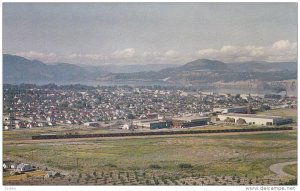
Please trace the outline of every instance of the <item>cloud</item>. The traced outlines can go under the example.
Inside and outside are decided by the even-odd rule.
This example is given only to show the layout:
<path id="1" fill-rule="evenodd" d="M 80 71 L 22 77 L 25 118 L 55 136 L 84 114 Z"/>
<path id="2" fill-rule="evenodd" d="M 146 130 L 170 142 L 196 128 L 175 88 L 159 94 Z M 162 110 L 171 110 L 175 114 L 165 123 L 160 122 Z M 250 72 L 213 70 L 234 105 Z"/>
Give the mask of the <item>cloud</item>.
<path id="1" fill-rule="evenodd" d="M 20 52 L 15 54 L 29 59 L 36 59 L 40 60 L 47 61 L 55 60 L 57 56 L 55 53 L 43 53 L 35 51 L 31 51 L 27 52 Z"/>
<path id="2" fill-rule="evenodd" d="M 293 49 L 297 48 L 297 43 L 292 43 L 288 40 L 280 40 L 278 41 L 274 43 L 273 42 L 272 48 L 275 49 L 282 50 L 289 49 Z"/>
<path id="3" fill-rule="evenodd" d="M 125 48 L 127 49 L 115 51 L 112 55 L 112 58 L 131 58 L 135 55 L 135 51 L 136 52 L 134 48 Z"/>
<path id="4" fill-rule="evenodd" d="M 280 40 L 275 42 L 270 46 L 234 46 L 226 45 L 218 49 L 202 49 L 198 51 L 194 54 L 195 57 L 221 60 L 227 62 L 233 62 L 256 61 L 270 61 L 274 62 L 279 61 L 297 61 L 297 42 L 291 42 L 288 40 Z"/>
<path id="5" fill-rule="evenodd" d="M 178 57 L 179 56 L 179 52 L 174 50 L 167 50 L 169 51 L 165 52 L 165 56 L 171 58 Z"/>
<path id="6" fill-rule="evenodd" d="M 214 48 L 201 49 L 197 51 L 185 52 L 185 53 L 172 49 L 165 51 L 139 51 L 134 48 L 129 48 L 113 51 L 110 53 L 89 53 L 85 54 L 81 53 L 74 53 L 66 55 L 58 55 L 54 53 L 42 53 L 34 51 L 16 53 L 17 55 L 32 59 L 36 59 L 47 62 L 62 62 L 92 64 L 106 64 L 110 63 L 119 64 L 152 64 L 156 63 L 165 64 L 184 64 L 190 61 L 201 58 L 218 60 L 226 62 L 264 61 L 269 61 L 273 62 L 280 61 L 297 61 L 297 43 L 286 40 L 279 40 L 268 46 L 258 46 L 248 45 L 244 46 L 224 45 L 218 49 Z"/>

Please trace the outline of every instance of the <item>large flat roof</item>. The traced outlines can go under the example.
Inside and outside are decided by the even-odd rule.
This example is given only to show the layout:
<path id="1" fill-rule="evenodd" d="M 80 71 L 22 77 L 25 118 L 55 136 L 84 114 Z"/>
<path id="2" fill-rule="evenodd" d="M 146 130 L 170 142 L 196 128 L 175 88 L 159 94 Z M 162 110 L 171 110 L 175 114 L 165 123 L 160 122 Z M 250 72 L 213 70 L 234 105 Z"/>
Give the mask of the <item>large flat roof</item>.
<path id="1" fill-rule="evenodd" d="M 221 116 L 226 116 L 239 117 L 243 117 L 254 118 L 258 118 L 273 119 L 284 118 L 288 118 L 290 117 L 275 116 L 260 115 L 252 114 L 241 114 L 232 113 L 228 114 L 221 114 Z"/>
<path id="2" fill-rule="evenodd" d="M 183 117 L 177 117 L 172 119 L 177 120 L 179 120 L 188 121 L 200 119 L 206 119 L 210 117 L 193 116 L 185 116 Z"/>

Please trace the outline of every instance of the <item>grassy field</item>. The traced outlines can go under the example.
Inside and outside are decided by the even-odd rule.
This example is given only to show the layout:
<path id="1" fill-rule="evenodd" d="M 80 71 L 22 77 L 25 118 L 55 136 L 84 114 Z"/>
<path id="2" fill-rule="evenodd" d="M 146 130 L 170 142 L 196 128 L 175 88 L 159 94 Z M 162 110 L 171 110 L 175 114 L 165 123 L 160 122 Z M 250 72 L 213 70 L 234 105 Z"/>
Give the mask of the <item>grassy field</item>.
<path id="1" fill-rule="evenodd" d="M 296 177 L 297 177 L 297 165 L 295 164 L 293 165 L 288 165 L 283 168 L 283 171 L 287 173 Z"/>
<path id="2" fill-rule="evenodd" d="M 77 171 L 81 173 L 90 173 L 103 171 L 122 170 L 132 169 L 147 170 L 156 165 L 162 171 L 173 173 L 178 172 L 182 174 L 189 173 L 200 173 L 203 175 L 234 175 L 254 177 L 261 177 L 272 174 L 269 170 L 269 165 L 276 163 L 296 159 L 296 132 L 291 132 L 287 133 L 275 133 L 216 135 L 181 136 L 167 137 L 150 137 L 118 139 L 102 139 L 80 140 L 65 142 L 52 141 L 40 144 L 36 141 L 4 144 L 4 156 L 18 157 L 34 161 L 64 170 Z M 180 168 L 180 163 L 186 163 L 191 164 L 192 168 L 186 169 Z"/>
<path id="3" fill-rule="evenodd" d="M 294 120 L 293 121 L 297 122 L 297 109 L 293 109 L 284 108 L 280 109 L 268 110 L 261 112 L 259 112 L 256 114 L 263 115 L 279 116 L 283 116 L 290 117 Z"/>
<path id="4" fill-rule="evenodd" d="M 18 129 L 10 131 L 3 131 L 3 137 L 5 141 L 8 140 L 12 140 L 31 139 L 32 135 L 47 134 L 56 134 L 61 135 L 59 134 L 74 133 L 82 134 L 95 133 L 111 133 L 111 131 L 110 130 L 97 128 L 83 127 L 82 126 L 77 128 L 68 127 L 64 126 L 58 126 L 54 127 L 41 128 L 25 129 Z"/>

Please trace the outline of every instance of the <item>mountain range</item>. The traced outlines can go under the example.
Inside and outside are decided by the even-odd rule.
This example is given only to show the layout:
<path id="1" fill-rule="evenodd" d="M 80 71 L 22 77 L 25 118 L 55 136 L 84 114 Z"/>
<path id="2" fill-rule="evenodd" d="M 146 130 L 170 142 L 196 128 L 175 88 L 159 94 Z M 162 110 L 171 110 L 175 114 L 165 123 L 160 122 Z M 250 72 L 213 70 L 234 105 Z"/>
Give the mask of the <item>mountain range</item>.
<path id="1" fill-rule="evenodd" d="M 226 63 L 216 60 L 200 59 L 178 66 L 173 66 L 165 64 L 141 65 L 135 65 L 119 66 L 115 65 L 95 66 L 88 66 L 83 64 L 79 65 L 64 63 L 47 64 L 37 60 L 29 60 L 19 56 L 3 54 L 3 79 L 4 83 L 18 84 L 19 83 L 75 83 L 85 83 L 85 81 L 90 81 L 121 82 L 125 84 L 130 81 L 149 82 L 160 82 L 172 85 L 192 85 L 220 83 L 225 83 L 252 80 L 258 80 L 264 82 L 282 81 L 286 80 L 297 79 L 297 62 L 255 62 L 233 63 Z"/>

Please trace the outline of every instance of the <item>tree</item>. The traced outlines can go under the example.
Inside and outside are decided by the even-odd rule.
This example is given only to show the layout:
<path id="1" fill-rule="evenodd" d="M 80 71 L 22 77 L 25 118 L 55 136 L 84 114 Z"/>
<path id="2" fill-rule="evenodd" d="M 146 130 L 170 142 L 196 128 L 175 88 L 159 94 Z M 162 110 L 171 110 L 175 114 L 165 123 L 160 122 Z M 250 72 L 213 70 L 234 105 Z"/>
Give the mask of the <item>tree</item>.
<path id="1" fill-rule="evenodd" d="M 127 116 L 128 119 L 135 119 L 135 116 L 131 113 L 130 112 Z"/>
<path id="2" fill-rule="evenodd" d="M 238 124 L 246 124 L 246 123 L 245 119 L 239 118 L 237 121 Z"/>

